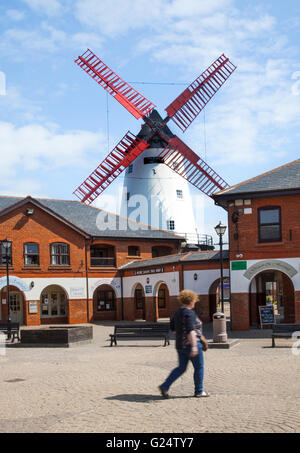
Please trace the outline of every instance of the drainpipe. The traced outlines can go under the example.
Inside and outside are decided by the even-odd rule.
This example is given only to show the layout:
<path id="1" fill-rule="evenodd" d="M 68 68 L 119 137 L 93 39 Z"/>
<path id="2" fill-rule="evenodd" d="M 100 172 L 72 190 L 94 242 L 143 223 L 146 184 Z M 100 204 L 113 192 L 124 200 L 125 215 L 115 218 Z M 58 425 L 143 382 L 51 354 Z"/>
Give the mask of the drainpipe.
<path id="1" fill-rule="evenodd" d="M 179 291 L 180 291 L 184 290 L 184 266 L 183 261 L 180 265 L 179 282 Z"/>
<path id="2" fill-rule="evenodd" d="M 89 304 L 89 292 L 88 269 L 87 251 L 87 240 L 85 240 L 85 264 L 86 282 L 86 288 L 87 306 L 87 319 L 89 323 L 90 321 Z"/>
<path id="3" fill-rule="evenodd" d="M 124 320 L 124 304 L 123 287 L 123 271 L 121 271 L 121 276 L 120 274 L 121 282 L 121 299 L 122 315 L 122 320 Z"/>

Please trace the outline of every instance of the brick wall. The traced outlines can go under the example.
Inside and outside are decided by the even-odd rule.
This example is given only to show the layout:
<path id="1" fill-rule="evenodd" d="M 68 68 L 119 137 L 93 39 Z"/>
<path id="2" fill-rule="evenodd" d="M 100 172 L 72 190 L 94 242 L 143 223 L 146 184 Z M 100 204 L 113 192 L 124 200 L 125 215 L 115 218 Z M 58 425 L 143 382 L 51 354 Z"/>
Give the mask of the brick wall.
<path id="1" fill-rule="evenodd" d="M 300 197 L 296 195 L 285 195 L 287 196 L 268 197 L 252 199 L 250 205 L 234 206 L 229 205 L 228 220 L 230 235 L 230 260 L 236 260 L 236 254 L 244 254 L 243 259 L 255 259 L 274 258 L 300 257 L 300 225 L 299 221 L 300 215 Z M 273 243 L 259 243 L 258 238 L 258 209 L 266 206 L 277 206 L 281 207 L 282 230 L 282 241 Z M 232 212 L 252 208 L 252 214 L 240 214 L 238 224 L 238 239 L 233 238 L 236 231 L 236 224 L 232 222 Z"/>

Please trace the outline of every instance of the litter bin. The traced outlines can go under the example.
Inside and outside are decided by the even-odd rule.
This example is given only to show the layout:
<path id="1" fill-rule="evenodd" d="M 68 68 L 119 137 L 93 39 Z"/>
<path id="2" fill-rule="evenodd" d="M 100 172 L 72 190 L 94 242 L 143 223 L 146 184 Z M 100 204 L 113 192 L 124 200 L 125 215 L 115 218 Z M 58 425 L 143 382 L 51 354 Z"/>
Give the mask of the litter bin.
<path id="1" fill-rule="evenodd" d="M 213 316 L 213 342 L 216 343 L 226 343 L 227 341 L 226 321 L 226 317 L 224 313 L 215 313 Z"/>

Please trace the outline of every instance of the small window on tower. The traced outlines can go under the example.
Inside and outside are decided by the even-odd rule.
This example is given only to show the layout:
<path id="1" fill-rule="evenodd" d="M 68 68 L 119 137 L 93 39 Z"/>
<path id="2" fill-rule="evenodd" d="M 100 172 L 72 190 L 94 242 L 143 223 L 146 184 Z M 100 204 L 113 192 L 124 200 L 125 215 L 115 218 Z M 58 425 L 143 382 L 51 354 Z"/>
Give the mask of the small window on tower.
<path id="1" fill-rule="evenodd" d="M 130 197 L 130 192 L 127 192 L 126 199 L 127 197 L 127 201 L 129 201 Z"/>
<path id="2" fill-rule="evenodd" d="M 173 220 L 168 220 L 167 223 L 167 229 L 169 230 L 173 230 L 171 231 L 175 230 L 175 221 Z"/>
<path id="3" fill-rule="evenodd" d="M 128 172 L 127 173 L 129 174 L 133 172 L 133 164 L 130 164 L 128 167 Z"/>
<path id="4" fill-rule="evenodd" d="M 181 190 L 176 190 L 177 198 L 179 199 L 183 199 L 183 191 Z"/>

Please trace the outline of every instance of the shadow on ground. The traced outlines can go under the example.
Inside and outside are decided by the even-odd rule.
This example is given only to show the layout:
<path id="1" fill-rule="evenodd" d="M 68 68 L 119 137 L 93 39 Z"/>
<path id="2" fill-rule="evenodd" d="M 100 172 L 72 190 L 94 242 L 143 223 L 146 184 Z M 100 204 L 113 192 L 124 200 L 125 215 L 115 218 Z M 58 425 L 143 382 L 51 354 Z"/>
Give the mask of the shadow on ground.
<path id="1" fill-rule="evenodd" d="M 104 398 L 107 400 L 115 400 L 129 402 L 143 403 L 153 401 L 162 401 L 166 400 L 161 396 L 159 395 L 141 394 L 119 394 L 121 395 L 117 395 L 110 397 Z M 170 399 L 184 399 L 191 398 L 191 396 L 170 396 L 169 400 Z"/>

